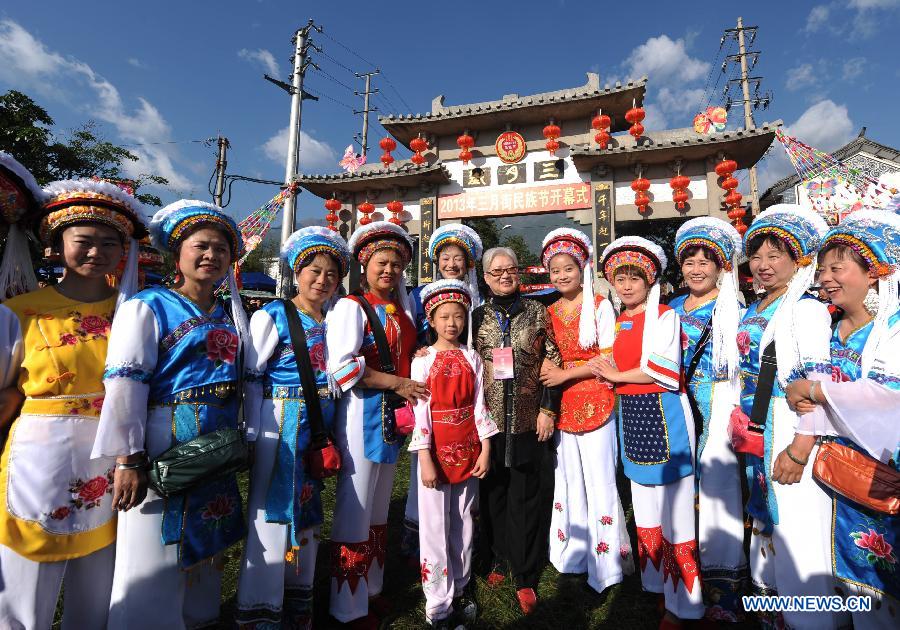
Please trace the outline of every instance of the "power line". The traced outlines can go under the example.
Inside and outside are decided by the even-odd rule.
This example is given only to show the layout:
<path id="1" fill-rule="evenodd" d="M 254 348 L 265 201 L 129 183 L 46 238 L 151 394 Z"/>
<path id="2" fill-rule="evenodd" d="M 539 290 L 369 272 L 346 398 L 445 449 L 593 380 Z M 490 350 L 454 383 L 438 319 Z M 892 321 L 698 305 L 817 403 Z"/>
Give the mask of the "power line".
<path id="1" fill-rule="evenodd" d="M 118 146 L 127 147 L 135 147 L 159 145 L 184 144 L 193 143 L 201 143 L 207 146 L 211 146 L 217 139 L 215 136 L 201 140 L 166 141 L 131 144 L 124 144 Z"/>
<path id="2" fill-rule="evenodd" d="M 349 110 L 353 111 L 355 109 L 350 105 L 331 97 L 328 95 L 321 92 L 315 91 L 305 87 L 304 91 L 308 92 L 314 96 L 328 100 Z"/>
<path id="3" fill-rule="evenodd" d="M 337 84 L 351 92 L 356 91 L 352 87 L 344 83 L 337 79 L 327 72 L 322 70 L 316 66 L 313 66 L 315 70 L 329 80 Z"/>
<path id="4" fill-rule="evenodd" d="M 317 52 L 334 64 L 352 74 L 355 74 L 355 71 L 350 68 L 336 59 L 330 55 L 323 49 L 319 48 Z"/>

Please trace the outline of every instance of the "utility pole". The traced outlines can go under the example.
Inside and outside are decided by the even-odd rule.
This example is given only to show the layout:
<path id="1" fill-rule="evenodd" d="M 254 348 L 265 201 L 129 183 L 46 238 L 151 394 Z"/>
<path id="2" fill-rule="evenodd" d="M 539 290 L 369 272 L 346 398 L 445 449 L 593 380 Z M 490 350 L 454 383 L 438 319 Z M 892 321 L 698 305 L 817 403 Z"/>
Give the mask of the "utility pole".
<path id="1" fill-rule="evenodd" d="M 290 85 L 265 75 L 266 80 L 272 82 L 291 94 L 291 106 L 288 147 L 285 176 L 285 187 L 290 186 L 298 172 L 302 101 L 306 99 L 318 100 L 303 91 L 303 81 L 306 69 L 312 62 L 307 59 L 306 55 L 309 44 L 308 37 L 311 29 L 320 30 L 310 18 L 307 24 L 296 32 L 293 39 L 294 47 L 292 80 Z M 281 232 L 281 244 L 285 242 L 294 230 L 295 220 L 296 196 L 292 195 L 285 202 L 283 210 Z M 292 285 L 292 269 L 283 261 L 279 268 L 278 289 L 278 297 L 289 297 Z"/>
<path id="2" fill-rule="evenodd" d="M 726 104 L 726 109 L 730 109 L 731 105 L 739 102 L 743 103 L 745 130 L 755 129 L 752 110 L 762 105 L 764 109 L 768 107 L 771 99 L 771 94 L 767 93 L 763 96 L 759 96 L 759 92 L 762 76 L 750 77 L 749 73 L 756 64 L 760 53 L 756 51 L 747 52 L 747 44 L 745 40 L 745 32 L 749 32 L 750 36 L 750 47 L 755 39 L 758 27 L 744 27 L 742 17 L 738 17 L 736 29 L 726 29 L 723 41 L 727 37 L 736 37 L 738 44 L 738 55 L 728 55 L 723 65 L 723 73 L 730 61 L 738 61 L 740 65 L 740 79 L 729 81 L 725 88 Z M 759 214 L 759 193 L 756 166 L 749 168 L 752 215 Z M 733 83 L 740 83 L 742 91 L 742 99 L 735 101 L 727 97 L 730 88 Z M 751 99 L 750 83 L 755 84 L 754 95 Z M 752 58 L 752 65 L 748 65 L 748 57 Z"/>
<path id="3" fill-rule="evenodd" d="M 218 154 L 216 164 L 216 170 L 217 174 L 216 179 L 215 191 L 213 196 L 214 204 L 221 207 L 224 190 L 226 169 L 227 165 L 227 150 L 230 146 L 228 139 L 220 135 L 217 139 L 218 149 Z"/>
<path id="4" fill-rule="evenodd" d="M 354 73 L 357 78 L 365 78 L 365 89 L 364 93 L 356 92 L 353 93 L 358 96 L 363 96 L 364 100 L 364 105 L 363 110 L 358 111 L 354 110 L 354 114 L 363 114 L 363 121 L 361 141 L 362 149 L 361 156 L 366 156 L 368 148 L 367 142 L 368 136 L 368 120 L 370 111 L 378 111 L 374 108 L 370 109 L 370 95 L 377 94 L 379 89 L 371 90 L 371 77 L 380 74 L 380 69 L 375 69 L 374 71 L 363 73 Z"/>

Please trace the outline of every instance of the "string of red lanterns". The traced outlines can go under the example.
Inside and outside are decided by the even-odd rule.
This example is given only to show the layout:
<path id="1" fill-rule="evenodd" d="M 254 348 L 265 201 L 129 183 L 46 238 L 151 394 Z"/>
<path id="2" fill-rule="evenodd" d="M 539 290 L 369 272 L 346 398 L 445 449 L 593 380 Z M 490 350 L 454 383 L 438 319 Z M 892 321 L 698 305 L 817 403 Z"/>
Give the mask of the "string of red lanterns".
<path id="1" fill-rule="evenodd" d="M 687 189 L 690 183 L 690 178 L 681 174 L 679 168 L 676 176 L 671 179 L 669 184 L 673 191 L 672 197 L 677 209 L 682 210 L 689 198 L 689 195 Z"/>
<path id="2" fill-rule="evenodd" d="M 651 185 L 650 181 L 642 176 L 642 169 L 639 169 L 638 176 L 631 184 L 631 188 L 635 193 L 635 204 L 637 207 L 639 212 L 642 216 L 648 212 L 647 206 L 649 205 L 650 201 L 649 195 L 647 193 Z"/>
<path id="3" fill-rule="evenodd" d="M 745 210 L 741 207 L 742 195 L 736 189 L 740 182 L 732 175 L 737 169 L 737 164 L 734 160 L 728 159 L 724 159 L 715 166 L 715 172 L 722 180 L 719 185 L 726 193 L 724 197 L 724 202 L 729 209 L 727 214 L 736 230 L 742 235 L 746 232 L 747 227 L 741 220 L 746 214 Z"/>
<path id="4" fill-rule="evenodd" d="M 466 165 L 472 158 L 472 154 L 471 149 L 474 145 L 474 138 L 466 130 L 457 139 L 457 143 L 460 149 L 459 158 Z"/>
<path id="5" fill-rule="evenodd" d="M 594 136 L 594 140 L 600 147 L 600 149 L 606 149 L 610 138 L 609 130 L 611 126 L 611 118 L 607 115 L 602 113 L 602 110 L 599 110 L 597 115 L 592 120 L 592 128 L 598 132 Z"/>
<path id="6" fill-rule="evenodd" d="M 410 148 L 415 152 L 411 158 L 411 160 L 416 166 L 421 165 L 426 162 L 426 158 L 421 154 L 429 148 L 428 142 L 420 136 L 412 139 L 410 143 Z"/>
<path id="7" fill-rule="evenodd" d="M 380 159 L 385 168 L 388 168 L 395 160 L 391 153 L 393 151 L 397 148 L 397 143 L 393 138 L 385 137 L 380 140 L 379 145 L 384 152 Z"/>
<path id="8" fill-rule="evenodd" d="M 386 204 L 387 209 L 391 212 L 392 216 L 388 221 L 396 225 L 402 225 L 403 223 L 400 217 L 400 213 L 402 212 L 404 207 L 402 202 L 398 200 L 392 200 Z"/>
<path id="9" fill-rule="evenodd" d="M 629 134 L 633 136 L 637 140 L 643 136 L 645 130 L 643 125 L 641 123 L 645 116 L 645 110 L 641 107 L 637 107 L 634 100 L 633 103 L 633 107 L 626 112 L 625 117 L 626 121 L 630 123 Z"/>
<path id="10" fill-rule="evenodd" d="M 367 200 L 359 205 L 358 210 L 364 215 L 360 218 L 359 223 L 361 225 L 366 225 L 372 222 L 372 218 L 370 216 L 375 210 L 374 205 Z"/>
<path id="11" fill-rule="evenodd" d="M 556 124 L 552 118 L 549 122 L 543 129 L 543 135 L 547 140 L 545 147 L 551 156 L 555 156 L 555 152 L 560 148 L 560 144 L 557 139 L 560 137 L 561 131 L 560 127 Z"/>
<path id="12" fill-rule="evenodd" d="M 342 203 L 334 197 L 326 200 L 324 205 L 328 213 L 325 218 L 327 222 L 327 228 L 333 231 L 338 231 L 336 224 L 339 219 L 337 212 L 342 208 Z"/>

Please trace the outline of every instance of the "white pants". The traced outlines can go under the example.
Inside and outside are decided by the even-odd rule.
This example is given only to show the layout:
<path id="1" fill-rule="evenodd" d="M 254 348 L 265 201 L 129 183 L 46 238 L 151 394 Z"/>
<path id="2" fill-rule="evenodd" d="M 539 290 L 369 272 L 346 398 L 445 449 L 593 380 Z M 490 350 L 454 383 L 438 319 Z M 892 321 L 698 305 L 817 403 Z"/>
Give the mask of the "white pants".
<path id="1" fill-rule="evenodd" d="M 405 521 L 412 524 L 419 524 L 419 512 L 417 494 L 419 489 L 418 468 L 418 459 L 415 453 L 411 453 L 410 460 L 410 472 L 407 498 L 404 517 Z"/>
<path id="2" fill-rule="evenodd" d="M 248 502 L 249 528 L 242 561 L 237 594 L 237 608 L 242 611 L 262 609 L 277 613 L 282 612 L 285 586 L 312 588 L 318 547 L 318 527 L 298 532 L 297 540 L 300 547 L 294 562 L 286 562 L 285 555 L 289 547 L 290 524 L 266 522 L 265 505 L 279 441 L 277 426 L 264 427 L 255 447 L 255 460 L 251 475 Z M 274 420 L 274 414 L 264 414 L 265 420 Z"/>
<path id="3" fill-rule="evenodd" d="M 109 630 L 146 630 L 191 628 L 218 623 L 222 572 L 215 561 L 204 562 L 186 572 L 179 567 L 178 545 L 162 545 L 160 538 L 164 500 L 151 489 L 141 505 L 119 515 L 116 546 L 117 550 L 109 617 Z"/>
<path id="4" fill-rule="evenodd" d="M 557 449 L 555 459 L 555 471 L 554 500 L 549 539 L 549 555 L 551 563 L 561 573 L 588 573 L 588 585 L 598 592 L 623 580 L 624 573 L 633 573 L 633 557 L 622 508 L 616 485 L 616 470 L 618 454 L 615 423 L 610 421 L 604 426 L 586 433 L 571 433 L 557 430 Z"/>
<path id="5" fill-rule="evenodd" d="M 81 558 L 55 562 L 38 562 L 27 559 L 5 546 L 0 546 L 0 573 L 2 577 L 2 589 L 0 593 L 0 630 L 49 630 L 53 622 L 61 585 L 65 584 L 64 607 L 62 622 L 62 630 L 101 630 L 106 627 L 115 555 L 115 545 L 111 545 Z"/>
<path id="6" fill-rule="evenodd" d="M 360 418 L 351 418 L 352 405 L 348 412 L 347 422 L 337 422 L 335 439 L 341 455 L 342 466 L 337 483 L 334 516 L 331 535 L 333 548 L 330 614 L 343 623 L 368 615 L 368 598 L 379 595 L 382 591 L 384 564 L 377 559 L 370 559 L 368 569 L 354 587 L 349 581 L 334 575 L 339 569 L 335 556 L 339 557 L 346 544 L 352 545 L 369 541 L 372 536 L 372 528 L 386 525 L 396 464 L 385 464 L 373 462 L 365 458 Z"/>
<path id="7" fill-rule="evenodd" d="M 420 547 L 420 560 L 423 590 L 426 598 L 425 616 L 432 620 L 445 619 L 452 611 L 452 599 L 463 592 L 470 579 L 473 529 L 472 509 L 478 498 L 478 478 L 470 478 L 464 482 L 456 484 L 439 484 L 435 490 L 420 485 L 418 492 Z"/>
<path id="8" fill-rule="evenodd" d="M 818 447 L 814 447 L 799 482 L 791 485 L 772 483 L 777 503 L 779 521 L 770 538 L 759 534 L 760 524 L 755 522 L 750 547 L 751 579 L 756 590 L 775 591 L 781 596 L 834 595 L 836 583 L 832 574 L 830 540 L 832 511 L 830 497 L 818 486 L 812 477 L 812 469 Z M 794 438 L 793 422 L 794 414 L 788 409 L 785 398 L 773 398 L 773 434 L 772 463 Z M 826 612 L 784 612 L 783 616 L 786 624 L 793 628 L 812 628 L 822 630 L 839 627 L 849 620 L 849 615 Z"/>
<path id="9" fill-rule="evenodd" d="M 741 580 L 746 580 L 747 560 L 743 547 L 744 527 L 744 516 L 741 485 L 742 470 L 727 433 L 727 428 L 733 404 L 729 383 L 717 383 L 713 385 L 711 418 L 708 424 L 705 445 L 699 460 L 699 486 L 698 541 L 702 571 L 705 579 L 709 573 L 710 583 L 704 587 L 723 588 L 727 586 L 740 586 Z"/>
<path id="10" fill-rule="evenodd" d="M 644 590 L 665 595 L 665 609 L 682 619 L 698 619 L 704 616 L 701 583 L 696 555 L 694 497 L 694 476 L 690 475 L 671 483 L 663 485 L 643 485 L 632 481 L 631 485 L 635 524 L 638 529 L 638 544 L 647 551 L 642 558 L 641 578 Z M 693 572 L 694 576 L 687 578 L 692 582 L 686 585 L 683 571 Z M 646 530 L 647 538 L 642 538 L 641 529 Z"/>

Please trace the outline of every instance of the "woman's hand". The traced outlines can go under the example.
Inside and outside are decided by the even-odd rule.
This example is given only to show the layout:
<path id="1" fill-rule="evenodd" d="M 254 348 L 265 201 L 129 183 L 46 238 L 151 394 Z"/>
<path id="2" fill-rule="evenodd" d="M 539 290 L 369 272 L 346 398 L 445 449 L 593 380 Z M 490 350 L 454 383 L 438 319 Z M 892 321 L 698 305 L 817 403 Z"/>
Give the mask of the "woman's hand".
<path id="1" fill-rule="evenodd" d="M 606 359 L 602 358 L 592 359 L 590 363 L 589 363 L 591 370 L 595 377 L 603 379 L 611 383 L 615 383 L 619 382 L 621 373 Z"/>
<path id="2" fill-rule="evenodd" d="M 482 450 L 471 472 L 471 476 L 481 479 L 483 479 L 490 470 L 490 444 L 488 440 L 481 440 Z"/>
<path id="3" fill-rule="evenodd" d="M 414 354 L 414 358 L 418 358 L 426 356 L 428 352 L 429 347 L 427 346 L 420 346 L 415 350 Z"/>
<path id="4" fill-rule="evenodd" d="M 804 402 L 809 403 L 804 407 L 808 412 L 810 404 L 814 407 L 816 403 L 809 398 L 810 388 L 812 382 L 805 379 L 799 379 L 789 383 L 785 389 L 786 397 L 789 408 L 799 412 L 799 405 Z"/>
<path id="5" fill-rule="evenodd" d="M 427 488 L 436 489 L 438 482 L 437 470 L 431 455 L 430 450 L 424 449 L 419 451 L 419 477 L 421 485 Z"/>
<path id="6" fill-rule="evenodd" d="M 392 389 L 396 393 L 415 405 L 418 400 L 426 400 L 429 395 L 428 389 L 424 383 L 401 377 L 397 377 L 397 381 Z"/>
<path id="7" fill-rule="evenodd" d="M 126 511 L 141 504 L 147 495 L 148 477 L 145 468 L 121 469 L 117 467 L 114 473 L 112 505 L 113 511 Z M 133 464 L 138 463 L 146 459 L 143 452 L 135 455 L 117 458 L 117 464 Z"/>
<path id="8" fill-rule="evenodd" d="M 541 368 L 540 379 L 541 383 L 547 387 L 556 387 L 562 385 L 567 382 L 568 379 L 566 370 L 560 368 L 552 364 L 545 361 Z"/>
<path id="9" fill-rule="evenodd" d="M 815 443 L 816 436 L 796 434 L 790 445 L 778 455 L 773 465 L 772 479 L 784 485 L 789 485 L 800 481 L 806 464 L 809 460 L 810 454 Z M 805 463 L 801 464 L 794 461 L 795 459 Z"/>
<path id="10" fill-rule="evenodd" d="M 536 432 L 538 436 L 538 441 L 543 442 L 549 440 L 552 436 L 555 429 L 554 424 L 554 420 L 541 411 L 537 418 Z"/>
<path id="11" fill-rule="evenodd" d="M 4 430 L 11 425 L 13 421 L 17 417 L 22 404 L 25 398 L 24 394 L 16 386 L 11 386 L 0 391 L 0 430 Z"/>

